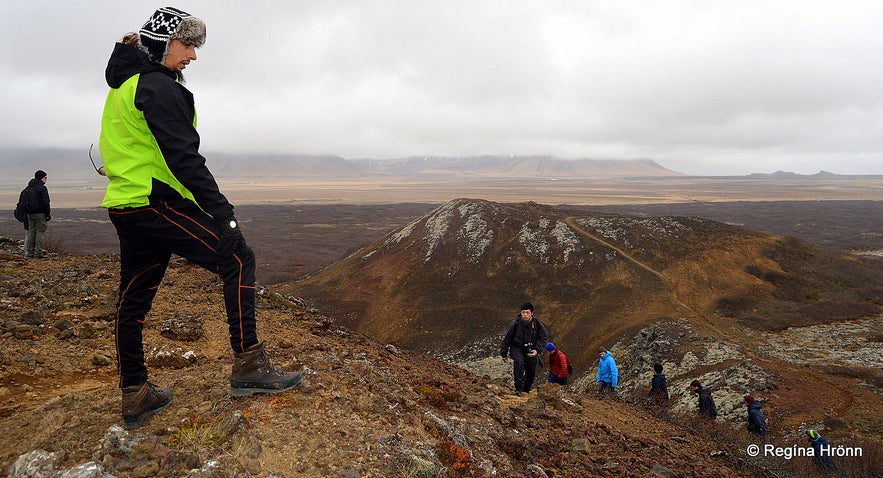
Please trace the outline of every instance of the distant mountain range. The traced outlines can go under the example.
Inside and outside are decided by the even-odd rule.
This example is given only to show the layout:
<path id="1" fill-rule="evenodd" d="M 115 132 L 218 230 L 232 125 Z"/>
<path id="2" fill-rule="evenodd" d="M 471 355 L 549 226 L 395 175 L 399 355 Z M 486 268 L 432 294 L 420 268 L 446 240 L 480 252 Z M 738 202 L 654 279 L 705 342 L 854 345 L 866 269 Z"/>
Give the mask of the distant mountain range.
<path id="1" fill-rule="evenodd" d="M 591 159 L 565 160 L 548 156 L 502 156 L 442 157 L 432 156 L 382 160 L 372 159 L 349 159 L 332 155 L 287 155 L 206 153 L 209 166 L 217 179 L 318 179 L 406 178 L 455 177 L 474 178 L 563 178 L 663 177 L 684 176 L 680 173 L 665 168 L 652 160 L 595 160 Z M 0 179 L 0 185 L 17 184 L 30 177 L 37 168 L 48 172 L 56 184 L 82 183 L 86 185 L 103 184 L 103 179 L 97 176 L 89 159 L 87 147 L 80 151 L 51 149 L 0 150 L 0 163 L 7 165 L 4 177 Z M 92 157 L 99 166 L 103 163 L 96 147 L 92 147 Z"/>
<path id="2" fill-rule="evenodd" d="M 290 155 L 205 153 L 210 167 L 217 179 L 255 179 L 283 181 L 297 179 L 366 179 L 370 178 L 395 179 L 461 178 L 474 180 L 508 178 L 543 179 L 570 178 L 604 179 L 637 177 L 654 178 L 683 178 L 687 175 L 665 168 L 651 159 L 618 160 L 592 159 L 567 160 L 548 156 L 495 156 L 453 157 L 431 156 L 381 160 L 365 158 L 349 159 L 332 155 Z M 0 186 L 18 186 L 30 178 L 37 168 L 48 172 L 53 184 L 72 186 L 103 186 L 105 180 L 96 174 L 89 158 L 89 148 L 85 147 L 81 150 L 57 149 L 0 149 L 0 164 L 4 165 Z M 845 177 L 823 171 L 811 177 L 781 171 L 771 174 L 754 174 L 737 178 L 764 179 L 835 179 Z M 99 167 L 103 162 L 95 145 L 92 149 L 92 157 Z"/>

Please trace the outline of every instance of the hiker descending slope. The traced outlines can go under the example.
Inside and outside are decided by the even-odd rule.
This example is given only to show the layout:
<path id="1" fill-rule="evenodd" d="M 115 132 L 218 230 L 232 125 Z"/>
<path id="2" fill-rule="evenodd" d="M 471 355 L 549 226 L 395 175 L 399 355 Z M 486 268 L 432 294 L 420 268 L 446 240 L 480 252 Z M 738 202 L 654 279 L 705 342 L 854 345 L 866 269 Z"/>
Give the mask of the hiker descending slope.
<path id="1" fill-rule="evenodd" d="M 568 385 L 568 378 L 572 371 L 572 367 L 568 357 L 556 347 L 556 345 L 550 342 L 546 345 L 546 349 L 549 353 L 548 357 L 549 367 L 549 374 L 547 381 L 551 383 L 556 383 L 562 386 Z"/>
<path id="2" fill-rule="evenodd" d="M 611 353 L 606 348 L 602 347 L 598 349 L 599 355 L 599 362 L 596 377 L 596 382 L 599 383 L 599 393 L 603 394 L 606 393 L 612 396 L 615 395 L 618 384 L 618 368 Z"/>
<path id="3" fill-rule="evenodd" d="M 517 395 L 529 392 L 534 382 L 538 360 L 538 350 L 544 349 L 548 340 L 548 336 L 545 326 L 533 316 L 534 307 L 529 301 L 521 305 L 519 317 L 510 322 L 500 347 L 500 354 L 504 362 L 508 361 L 508 357 L 512 358 L 513 364 L 514 387 Z"/>
<path id="4" fill-rule="evenodd" d="M 704 386 L 697 380 L 693 380 L 690 385 L 691 391 L 698 395 L 698 412 L 700 416 L 712 419 L 712 420 L 716 418 L 717 414 L 716 406 L 712 397 L 711 391 L 708 387 Z"/>

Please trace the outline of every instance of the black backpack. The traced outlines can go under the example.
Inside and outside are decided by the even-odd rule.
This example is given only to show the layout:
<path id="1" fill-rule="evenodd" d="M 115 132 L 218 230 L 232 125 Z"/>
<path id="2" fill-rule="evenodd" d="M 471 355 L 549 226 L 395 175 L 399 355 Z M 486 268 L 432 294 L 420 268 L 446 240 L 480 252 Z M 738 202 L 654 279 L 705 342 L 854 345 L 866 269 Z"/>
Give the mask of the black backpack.
<path id="1" fill-rule="evenodd" d="M 27 214 L 23 212 L 23 210 L 17 205 L 15 209 L 14 210 L 14 216 L 17 221 L 22 223 L 26 221 L 27 219 Z"/>
<path id="2" fill-rule="evenodd" d="M 32 195 L 30 190 L 27 187 L 21 191 L 19 200 L 14 211 L 15 218 L 20 222 L 26 222 L 29 211 L 33 206 L 32 201 Z"/>

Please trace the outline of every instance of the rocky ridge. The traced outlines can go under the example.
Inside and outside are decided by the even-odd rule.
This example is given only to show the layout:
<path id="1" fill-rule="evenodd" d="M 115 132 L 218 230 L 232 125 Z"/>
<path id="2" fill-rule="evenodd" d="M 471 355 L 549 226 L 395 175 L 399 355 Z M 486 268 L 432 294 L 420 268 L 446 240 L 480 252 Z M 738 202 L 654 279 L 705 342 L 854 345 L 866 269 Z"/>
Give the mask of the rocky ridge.
<path id="1" fill-rule="evenodd" d="M 770 235 L 702 218 L 675 216 L 647 217 L 573 210 L 530 203 L 506 204 L 458 198 L 305 280 L 282 286 L 285 290 L 315 299 L 316 306 L 339 313 L 346 325 L 378 339 L 413 348 L 490 380 L 506 383 L 510 369 L 496 357 L 501 335 L 511 317 L 506 312 L 527 298 L 540 306 L 537 313 L 549 329 L 553 341 L 573 359 L 576 369 L 569 390 L 589 395 L 595 388 L 596 346 L 609 346 L 620 365 L 620 399 L 644 404 L 654 361 L 664 364 L 672 397 L 667 410 L 683 416 L 696 410 L 696 397 L 688 389 L 694 378 L 713 389 L 720 422 L 735 432 L 744 429 L 745 395 L 752 394 L 762 403 L 770 420 L 771 441 L 798 442 L 806 429 L 815 428 L 842 440 L 880 440 L 883 379 L 879 365 L 883 342 L 883 277 L 873 261 L 828 252 L 798 239 Z"/>
<path id="2" fill-rule="evenodd" d="M 452 201 L 348 258 L 375 276 L 354 286 L 341 282 L 326 287 L 342 295 L 365 288 L 393 274 L 428 300 L 425 309 L 404 308 L 403 324 L 436 322 L 435 309 L 449 316 L 458 300 L 484 313 L 496 313 L 523 293 L 555 299 L 579 299 L 582 284 L 603 300 L 584 303 L 586 308 L 617 304 L 648 320 L 607 335 L 620 366 L 621 384 L 617 401 L 595 398 L 593 362 L 584 360 L 567 390 L 541 383 L 539 392 L 518 398 L 510 393 L 510 368 L 495 355 L 502 326 L 478 336 L 469 331 L 474 324 L 489 330 L 478 317 L 458 317 L 458 330 L 424 328 L 421 335 L 461 345 L 426 357 L 386 340 L 378 342 L 344 327 L 348 317 L 312 308 L 284 287 L 259 287 L 259 334 L 266 339 L 277 364 L 304 371 L 304 389 L 275 396 L 232 401 L 225 393 L 229 358 L 218 279 L 182 260 L 173 262 L 148 321 L 148 362 L 155 382 L 175 388 L 175 403 L 136 433 L 119 430 L 112 327 L 118 266 L 115 256 L 75 256 L 55 254 L 47 261 L 23 261 L 19 241 L 2 239 L 0 345 L 0 425 L 11 431 L 0 440 L 10 476 L 56 476 L 467 476 L 692 476 L 773 473 L 788 477 L 788 463 L 745 456 L 743 395 L 750 392 L 763 402 L 771 424 L 771 440 L 782 445 L 801 443 L 800 432 L 816 427 L 835 440 L 879 438 L 883 318 L 873 314 L 873 288 L 869 287 L 851 313 L 865 317 L 769 330 L 756 327 L 758 317 L 734 315 L 746 304 L 700 296 L 700 290 L 739 290 L 784 300 L 808 290 L 813 300 L 802 311 L 831 300 L 785 258 L 807 264 L 816 258 L 812 248 L 694 217 L 637 218 L 613 215 L 569 215 L 539 204 L 503 205 L 482 201 Z M 714 424 L 694 420 L 695 400 L 686 387 L 695 378 L 712 387 L 721 418 Z M 673 400 L 661 409 L 645 402 L 652 362 L 664 363 Z M 468 278 L 482 278 L 481 289 L 501 286 L 503 301 L 468 301 Z M 593 335 L 589 333 L 561 342 L 564 324 L 550 319 L 564 350 L 575 356 Z M 411 303 L 373 300 L 387 310 Z M 848 280 L 834 268 L 828 283 Z M 726 267 L 705 271 L 710 258 Z M 442 268 L 420 273 L 419 264 Z"/>
<path id="3" fill-rule="evenodd" d="M 230 360 L 217 277 L 182 260 L 172 262 L 145 327 L 152 382 L 175 389 L 174 403 L 135 431 L 120 430 L 119 395 L 113 363 L 112 317 L 117 285 L 116 257 L 52 255 L 49 259 L 24 261 L 19 255 L 20 242 L 2 238 L 0 341 L 0 469 L 12 477 L 95 477 L 124 476 L 215 477 L 250 476 L 413 477 L 496 476 L 519 477 L 642 476 L 751 476 L 776 465 L 750 459 L 742 450 L 745 438 L 718 426 L 698 424 L 686 416 L 680 421 L 661 420 L 650 410 L 623 400 L 604 400 L 570 389 L 547 386 L 521 398 L 511 394 L 508 380 L 494 380 L 398 347 L 380 343 L 336 325 L 336 320 L 310 309 L 299 299 L 261 287 L 258 295 L 259 329 L 277 366 L 303 371 L 306 381 L 301 389 L 272 396 L 232 400 L 226 391 Z"/>

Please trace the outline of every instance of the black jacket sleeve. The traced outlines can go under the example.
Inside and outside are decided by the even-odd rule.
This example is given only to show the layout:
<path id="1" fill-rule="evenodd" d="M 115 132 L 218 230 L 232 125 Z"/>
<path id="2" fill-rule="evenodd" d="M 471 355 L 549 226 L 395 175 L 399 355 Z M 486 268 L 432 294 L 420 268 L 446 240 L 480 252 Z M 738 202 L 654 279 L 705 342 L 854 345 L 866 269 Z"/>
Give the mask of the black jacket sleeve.
<path id="1" fill-rule="evenodd" d="M 500 355 L 503 357 L 508 357 L 509 349 L 512 343 L 516 329 L 517 319 L 510 323 L 505 334 L 500 347 Z"/>
<path id="2" fill-rule="evenodd" d="M 51 216 L 50 199 L 48 189 L 45 185 L 41 185 L 37 190 L 40 203 L 41 207 L 41 212 L 47 216 Z"/>
<path id="3" fill-rule="evenodd" d="M 192 192 L 199 206 L 218 221 L 229 218 L 233 215 L 233 207 L 220 191 L 216 181 L 206 164 L 205 158 L 199 153 L 200 139 L 193 123 L 195 112 L 192 93 L 173 79 L 161 72 L 142 73 L 135 96 L 135 105 L 143 112 L 149 128 L 153 134 L 170 170 L 182 185 Z"/>
<path id="4" fill-rule="evenodd" d="M 537 323 L 537 327 L 538 335 L 536 339 L 534 347 L 537 351 L 541 351 L 545 350 L 546 345 L 548 342 L 548 334 L 547 330 L 542 322 L 535 318 L 534 319 Z"/>
<path id="5" fill-rule="evenodd" d="M 710 390 L 703 390 L 699 395 L 699 413 L 703 415 L 713 418 L 717 417 L 717 411 Z"/>

